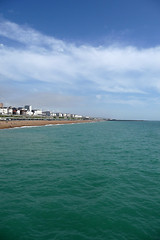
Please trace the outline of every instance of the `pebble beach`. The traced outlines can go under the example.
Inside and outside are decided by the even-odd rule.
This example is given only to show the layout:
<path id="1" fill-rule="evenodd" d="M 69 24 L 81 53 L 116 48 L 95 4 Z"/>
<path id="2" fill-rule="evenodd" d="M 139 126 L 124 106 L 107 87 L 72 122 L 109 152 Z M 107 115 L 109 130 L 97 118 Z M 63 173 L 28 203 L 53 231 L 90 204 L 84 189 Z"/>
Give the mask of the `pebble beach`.
<path id="1" fill-rule="evenodd" d="M 91 122 L 91 120 L 63 120 L 65 121 L 61 120 L 13 120 L 11 121 L 0 121 L 0 129 L 4 129 L 11 128 L 27 126 L 43 126 L 51 124 L 52 125 L 59 124 L 63 124 L 80 123 Z"/>

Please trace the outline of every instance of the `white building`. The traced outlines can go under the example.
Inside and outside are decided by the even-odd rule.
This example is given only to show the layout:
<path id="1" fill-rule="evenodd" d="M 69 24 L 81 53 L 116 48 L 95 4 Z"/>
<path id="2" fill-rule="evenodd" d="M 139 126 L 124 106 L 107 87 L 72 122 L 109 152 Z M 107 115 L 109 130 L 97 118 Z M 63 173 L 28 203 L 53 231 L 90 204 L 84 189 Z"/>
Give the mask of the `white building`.
<path id="1" fill-rule="evenodd" d="M 75 116 L 73 117 L 78 118 L 82 118 L 82 116 L 80 115 L 75 114 Z"/>
<path id="2" fill-rule="evenodd" d="M 33 110 L 33 115 L 36 116 L 42 116 L 42 110 L 36 109 L 37 110 Z"/>
<path id="3" fill-rule="evenodd" d="M 30 112 L 32 111 L 32 106 L 30 105 L 26 105 L 24 106 L 25 110 L 26 110 Z"/>
<path id="4" fill-rule="evenodd" d="M 26 115 L 28 116 L 32 116 L 33 114 L 33 112 L 31 111 L 26 111 Z"/>
<path id="5" fill-rule="evenodd" d="M 8 114 L 11 115 L 13 114 L 13 109 L 9 107 L 8 110 Z"/>
<path id="6" fill-rule="evenodd" d="M 17 110 L 16 115 L 20 115 L 20 110 Z"/>
<path id="7" fill-rule="evenodd" d="M 56 113 L 56 116 L 61 117 L 63 117 L 63 114 L 61 113 Z"/>
<path id="8" fill-rule="evenodd" d="M 0 115 L 7 115 L 8 114 L 8 110 L 7 107 L 2 107 L 4 108 L 0 108 Z"/>

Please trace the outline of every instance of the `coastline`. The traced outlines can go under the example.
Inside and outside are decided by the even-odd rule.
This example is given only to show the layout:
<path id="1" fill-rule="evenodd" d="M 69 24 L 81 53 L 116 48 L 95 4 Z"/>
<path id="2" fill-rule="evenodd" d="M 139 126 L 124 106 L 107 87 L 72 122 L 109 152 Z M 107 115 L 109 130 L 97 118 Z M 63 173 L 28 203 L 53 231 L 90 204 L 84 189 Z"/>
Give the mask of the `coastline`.
<path id="1" fill-rule="evenodd" d="M 13 128 L 29 126 L 42 126 L 49 125 L 64 124 L 81 123 L 85 123 L 94 122 L 91 120 L 13 120 L 11 121 L 0 121 L 0 129 L 4 129 Z"/>

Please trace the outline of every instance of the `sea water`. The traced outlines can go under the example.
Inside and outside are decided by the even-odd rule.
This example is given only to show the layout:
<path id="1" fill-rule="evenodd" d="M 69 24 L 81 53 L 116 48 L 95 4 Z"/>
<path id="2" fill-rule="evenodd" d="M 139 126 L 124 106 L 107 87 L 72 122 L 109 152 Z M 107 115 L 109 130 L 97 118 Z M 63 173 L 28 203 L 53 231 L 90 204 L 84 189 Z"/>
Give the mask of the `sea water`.
<path id="1" fill-rule="evenodd" d="M 3 240 L 156 240 L 160 239 L 160 122 L 104 122 L 47 126 L 32 128 L 21 128 L 0 130 L 0 239 Z"/>

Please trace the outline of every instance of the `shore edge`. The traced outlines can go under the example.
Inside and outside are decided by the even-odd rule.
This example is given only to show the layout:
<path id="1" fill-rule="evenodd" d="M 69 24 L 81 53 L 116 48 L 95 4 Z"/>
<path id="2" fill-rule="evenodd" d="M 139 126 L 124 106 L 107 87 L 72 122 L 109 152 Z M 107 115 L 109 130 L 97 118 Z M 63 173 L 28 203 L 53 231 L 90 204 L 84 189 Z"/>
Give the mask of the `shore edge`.
<path id="1" fill-rule="evenodd" d="M 49 125 L 64 124 L 81 123 L 85 123 L 94 122 L 91 120 L 65 120 L 67 121 L 59 120 L 60 121 L 56 120 L 51 121 L 53 120 L 13 120 L 11 121 L 0 121 L 0 129 L 4 129 L 20 127 L 29 126 L 42 126 Z"/>

